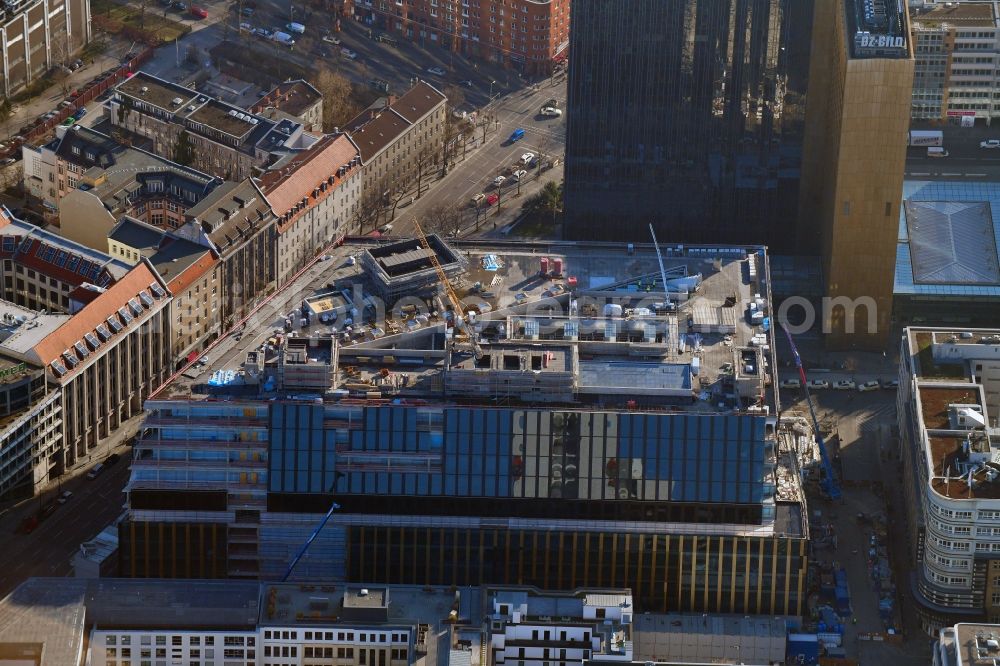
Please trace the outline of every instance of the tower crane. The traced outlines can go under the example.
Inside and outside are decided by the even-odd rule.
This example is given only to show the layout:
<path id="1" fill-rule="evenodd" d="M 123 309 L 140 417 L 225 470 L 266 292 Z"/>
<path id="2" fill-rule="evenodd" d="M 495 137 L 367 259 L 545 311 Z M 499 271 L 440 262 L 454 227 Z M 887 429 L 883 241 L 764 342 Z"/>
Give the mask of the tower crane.
<path id="1" fill-rule="evenodd" d="M 814 428 L 814 433 L 819 449 L 825 477 L 821 482 L 821 487 L 824 493 L 831 499 L 839 499 L 842 493 L 834 472 L 825 444 L 808 387 L 804 366 L 791 334 L 786 324 L 782 322 L 781 326 L 789 343 L 793 356 L 795 364 L 798 369 L 802 388 L 805 396 Z"/>
<path id="2" fill-rule="evenodd" d="M 665 268 L 664 267 L 661 251 L 658 244 L 654 229 L 652 224 L 649 224 L 649 229 L 651 234 L 659 265 L 663 289 L 665 294 L 665 304 L 669 310 L 670 305 L 670 301 Z"/>
<path id="3" fill-rule="evenodd" d="M 459 298 L 445 272 L 438 261 L 436 253 L 430 246 L 427 237 L 415 218 L 413 224 L 421 245 L 428 253 L 431 262 L 445 291 L 446 295 L 452 306 L 454 313 L 455 328 L 459 328 L 459 321 L 465 321 L 465 311 Z M 470 329 L 466 331 L 476 359 L 478 360 L 484 355 L 474 332 Z"/>

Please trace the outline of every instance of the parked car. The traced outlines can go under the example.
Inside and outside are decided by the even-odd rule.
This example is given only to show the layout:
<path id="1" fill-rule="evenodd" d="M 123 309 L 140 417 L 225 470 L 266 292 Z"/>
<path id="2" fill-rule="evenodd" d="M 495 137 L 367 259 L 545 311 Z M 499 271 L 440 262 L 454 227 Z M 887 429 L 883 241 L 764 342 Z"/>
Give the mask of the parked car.
<path id="1" fill-rule="evenodd" d="M 187 10 L 187 4 L 178 0 L 178 1 L 173 2 L 171 6 L 174 10 L 182 12 Z"/>
<path id="2" fill-rule="evenodd" d="M 530 152 L 527 152 L 521 155 L 520 162 L 523 164 L 527 164 L 535 158 L 534 154 Z"/>
<path id="3" fill-rule="evenodd" d="M 980 142 L 980 147 L 987 149 L 993 149 L 1000 148 L 1000 139 L 991 139 Z"/>
<path id="4" fill-rule="evenodd" d="M 461 86 L 462 85 L 470 88 L 473 87 L 473 81 L 471 80 L 464 80 L 459 82 Z"/>
<path id="5" fill-rule="evenodd" d="M 516 128 L 512 133 L 509 138 L 510 143 L 515 143 L 524 137 L 525 133 L 524 129 L 520 128 Z"/>
<path id="6" fill-rule="evenodd" d="M 831 387 L 828 381 L 824 380 L 813 379 L 808 381 L 807 385 L 809 389 L 827 389 Z"/>
<path id="7" fill-rule="evenodd" d="M 438 67 L 427 68 L 427 73 L 437 76 L 443 76 L 447 73 L 442 68 Z"/>
<path id="8" fill-rule="evenodd" d="M 833 385 L 834 390 L 855 390 L 857 387 L 856 383 L 852 380 L 838 380 Z"/>
<path id="9" fill-rule="evenodd" d="M 861 383 L 858 387 L 858 391 L 863 392 L 875 391 L 880 388 L 880 384 L 878 380 L 872 380 Z"/>
<path id="10" fill-rule="evenodd" d="M 189 13 L 194 17 L 201 19 L 208 18 L 208 12 L 203 8 L 198 6 L 192 5 L 190 8 Z"/>
<path id="11" fill-rule="evenodd" d="M 546 106 L 541 108 L 540 114 L 547 117 L 558 117 L 562 115 L 562 111 L 558 108 Z"/>
<path id="12" fill-rule="evenodd" d="M 72 491 L 67 490 L 62 492 L 57 499 L 58 504 L 65 504 L 71 499 L 73 495 Z"/>
<path id="13" fill-rule="evenodd" d="M 496 194 L 491 194 L 487 196 L 486 201 L 487 205 L 490 206 L 496 205 L 499 200 L 499 196 Z"/>
<path id="14" fill-rule="evenodd" d="M 381 234 L 387 234 L 391 233 L 393 229 L 393 225 L 390 223 L 381 226 L 378 230 Z"/>
<path id="15" fill-rule="evenodd" d="M 884 389 L 889 389 L 894 390 L 898 389 L 899 385 L 899 381 L 894 379 L 895 380 L 883 380 L 881 383 L 881 387 Z"/>
<path id="16" fill-rule="evenodd" d="M 100 475 L 104 471 L 104 467 L 103 463 L 98 463 L 87 473 L 86 478 L 93 479 Z"/>
<path id="17" fill-rule="evenodd" d="M 328 34 L 322 37 L 323 42 L 335 45 L 340 45 L 341 41 L 336 37 L 332 35 Z"/>
<path id="18" fill-rule="evenodd" d="M 472 206 L 478 206 L 486 197 L 486 195 L 482 193 L 476 193 L 472 198 L 471 202 Z"/>
<path id="19" fill-rule="evenodd" d="M 253 32 L 256 36 L 267 39 L 270 39 L 273 35 L 272 31 L 265 28 L 258 28 Z"/>
<path id="20" fill-rule="evenodd" d="M 254 34 L 254 29 L 251 24 L 246 22 L 242 22 L 239 26 L 240 30 L 249 32 Z"/>
<path id="21" fill-rule="evenodd" d="M 493 179 L 492 184 L 493 187 L 501 187 L 506 180 L 506 176 L 500 175 Z"/>
<path id="22" fill-rule="evenodd" d="M 255 12 L 254 8 L 249 7 L 245 7 L 241 10 L 241 14 L 246 17 L 251 17 L 253 16 Z"/>
<path id="23" fill-rule="evenodd" d="M 522 169 L 523 170 L 517 170 L 513 172 L 512 177 L 515 181 L 519 182 L 523 177 L 527 175 L 527 171 Z"/>
<path id="24" fill-rule="evenodd" d="M 357 57 L 357 53 L 345 47 L 340 50 L 343 56 L 354 61 Z"/>
<path id="25" fill-rule="evenodd" d="M 15 163 L 16 159 L 12 157 L 8 158 L 6 158 L 1 161 L 0 162 L 0 166 L 8 166 Z"/>
<path id="26" fill-rule="evenodd" d="M 798 379 L 785 379 L 780 382 L 780 388 L 784 388 L 793 389 L 801 388 L 801 381 Z"/>

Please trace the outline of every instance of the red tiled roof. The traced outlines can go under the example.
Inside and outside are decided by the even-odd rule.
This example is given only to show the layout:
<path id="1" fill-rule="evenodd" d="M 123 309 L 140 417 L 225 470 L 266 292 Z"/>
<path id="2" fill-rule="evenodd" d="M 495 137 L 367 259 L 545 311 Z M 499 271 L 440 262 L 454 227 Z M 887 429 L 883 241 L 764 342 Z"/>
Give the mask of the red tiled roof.
<path id="1" fill-rule="evenodd" d="M 212 270 L 218 260 L 212 253 L 206 249 L 206 252 L 194 262 L 182 271 L 167 281 L 167 285 L 171 294 L 179 294 L 187 290 L 195 281 L 208 272 Z"/>
<path id="2" fill-rule="evenodd" d="M 88 282 L 100 286 L 107 286 L 115 281 L 115 277 L 105 266 L 111 259 L 99 263 L 90 258 L 78 255 L 65 246 L 55 246 L 48 243 L 41 237 L 33 235 L 0 235 L 0 258 L 10 258 L 26 268 L 75 286 Z"/>
<path id="3" fill-rule="evenodd" d="M 146 317 L 129 312 L 132 317 L 131 322 L 126 322 L 117 315 L 120 308 L 128 310 L 130 299 L 139 300 L 139 293 L 144 292 L 156 303 L 162 302 L 164 296 L 158 297 L 150 287 L 154 282 L 162 289 L 162 283 L 144 261 L 138 264 L 121 279 L 89 303 L 76 314 L 36 344 L 33 350 L 39 363 L 46 366 L 57 360 L 67 371 L 58 375 L 63 380 L 85 365 L 85 358 L 72 368 L 62 357 L 63 352 L 73 349 L 75 343 L 82 342 L 86 346 L 85 335 L 89 334 L 105 344 L 95 333 L 100 325 L 112 333 L 110 342 L 140 324 Z M 107 320 L 114 316 L 121 324 L 121 333 L 107 328 Z M 142 302 L 144 315 L 146 304 Z"/>
<path id="4" fill-rule="evenodd" d="M 310 149 L 299 153 L 286 165 L 268 172 L 261 177 L 261 188 L 267 201 L 279 220 L 305 198 L 309 198 L 311 204 L 323 199 L 357 168 L 351 168 L 341 177 L 337 176 L 338 169 L 343 166 L 347 166 L 359 153 L 347 135 L 341 134 L 334 136 L 326 136 Z M 328 183 L 332 176 L 335 181 L 324 191 L 319 192 L 317 197 L 313 197 L 313 191 L 324 183 Z M 279 232 L 283 231 L 296 217 L 292 216 L 285 222 L 278 225 Z"/>

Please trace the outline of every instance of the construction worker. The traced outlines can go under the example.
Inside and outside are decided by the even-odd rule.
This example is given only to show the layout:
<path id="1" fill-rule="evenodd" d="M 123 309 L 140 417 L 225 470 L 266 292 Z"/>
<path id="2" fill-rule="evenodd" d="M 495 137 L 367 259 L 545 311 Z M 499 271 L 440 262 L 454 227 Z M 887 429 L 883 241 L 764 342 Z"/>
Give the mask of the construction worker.
<path id="1" fill-rule="evenodd" d="M 856 625 L 857 623 L 857 619 L 856 617 L 852 617 L 852 625 Z"/>

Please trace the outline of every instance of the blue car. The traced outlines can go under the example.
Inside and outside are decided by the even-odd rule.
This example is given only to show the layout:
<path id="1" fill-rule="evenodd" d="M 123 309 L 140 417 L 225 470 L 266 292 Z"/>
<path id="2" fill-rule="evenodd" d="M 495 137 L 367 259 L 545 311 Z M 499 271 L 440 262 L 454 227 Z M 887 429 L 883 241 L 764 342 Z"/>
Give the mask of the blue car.
<path id="1" fill-rule="evenodd" d="M 524 137 L 525 133 L 524 129 L 519 128 L 514 130 L 509 139 L 510 143 L 515 143 Z"/>

